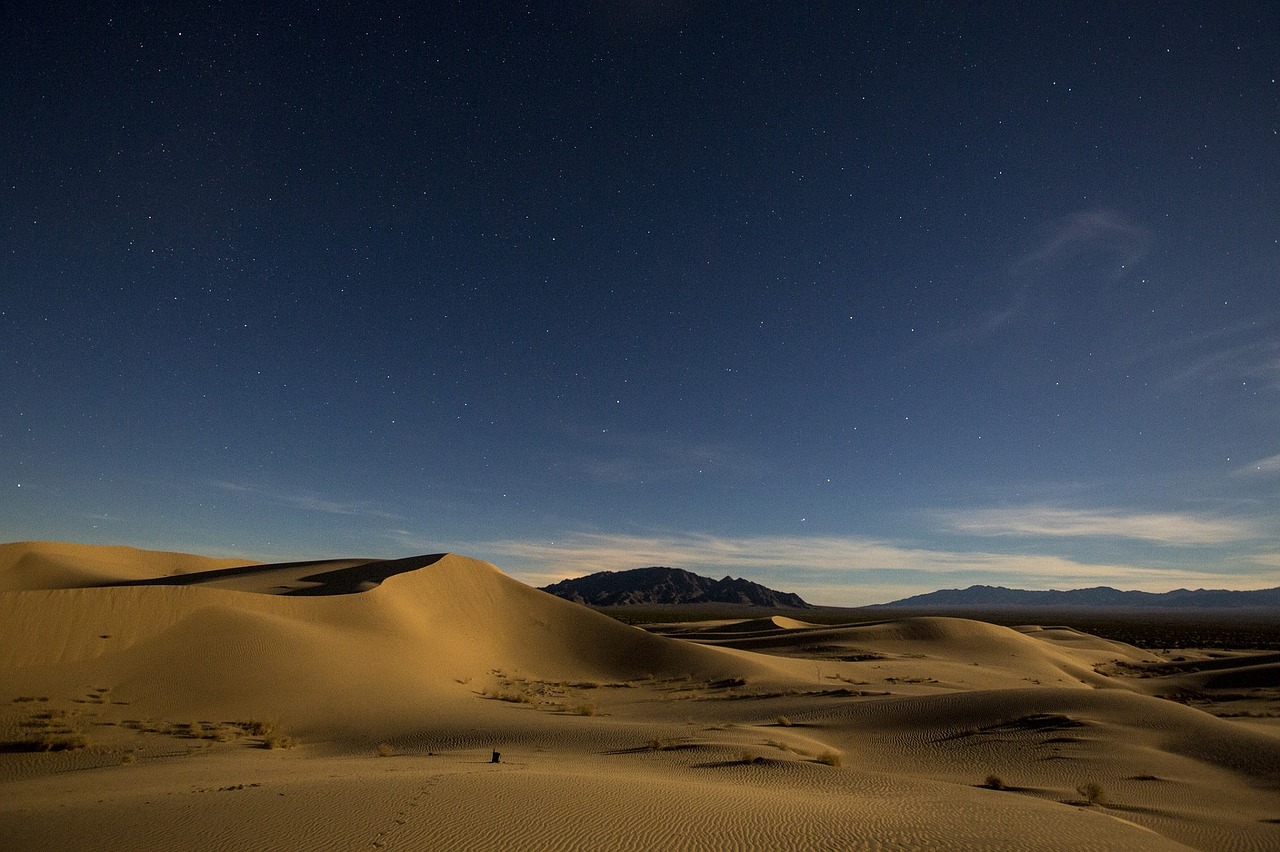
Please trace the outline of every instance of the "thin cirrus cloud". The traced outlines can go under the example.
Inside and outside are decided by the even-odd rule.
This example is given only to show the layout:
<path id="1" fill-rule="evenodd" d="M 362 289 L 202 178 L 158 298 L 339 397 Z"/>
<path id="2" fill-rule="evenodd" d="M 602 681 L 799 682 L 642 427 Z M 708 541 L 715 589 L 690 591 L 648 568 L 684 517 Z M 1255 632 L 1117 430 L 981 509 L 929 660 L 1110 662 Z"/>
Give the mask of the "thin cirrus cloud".
<path id="1" fill-rule="evenodd" d="M 1139 513 L 1098 509 L 1076 509 L 1040 506 L 981 509 L 939 513 L 948 531 L 982 536 L 1069 537 L 1119 538 L 1147 541 L 1172 546 L 1216 545 L 1255 538 L 1257 533 L 1250 523 L 1238 520 L 1205 517 L 1184 513 Z"/>
<path id="2" fill-rule="evenodd" d="M 1280 454 L 1276 454 L 1256 461 L 1240 467 L 1235 470 L 1236 475 L 1276 474 L 1280 474 Z"/>
<path id="3" fill-rule="evenodd" d="M 856 594 L 862 577 L 910 576 L 920 583 L 925 576 L 934 576 L 933 587 L 940 581 L 1009 583 L 1026 587 L 1066 586 L 1096 583 L 1172 587 L 1177 583 L 1202 582 L 1223 577 L 1202 571 L 1119 564 L 1091 564 L 1053 555 L 947 551 L 903 546 L 875 539 L 845 536 L 811 537 L 775 536 L 725 537 L 699 533 L 648 535 L 576 533 L 558 540 L 501 540 L 469 543 L 471 553 L 510 567 L 539 585 L 594 572 L 663 565 L 701 572 L 744 574 L 760 581 L 775 577 L 795 589 L 830 588 L 835 576 L 849 581 L 848 593 Z"/>
<path id="4" fill-rule="evenodd" d="M 1054 267 L 1080 262 L 1100 262 L 1113 268 L 1103 279 L 1117 281 L 1146 255 L 1150 238 L 1148 230 L 1133 223 L 1120 212 L 1102 208 L 1079 211 L 1059 221 L 1037 243 L 1007 261 L 1006 272 L 1010 285 L 1007 304 L 991 309 L 973 324 L 942 333 L 938 339 L 943 344 L 971 342 L 1001 331 L 1025 319 L 1044 314 L 1046 299 L 1052 300 L 1059 289 L 1052 284 Z"/>
<path id="5" fill-rule="evenodd" d="M 260 499 L 306 511 L 345 516 L 364 517 L 398 520 L 400 516 L 380 510 L 373 504 L 367 501 L 342 501 L 325 498 L 310 492 L 300 491 L 285 491 L 256 484 L 215 480 L 208 483 L 213 487 L 233 494 Z"/>
<path id="6" fill-rule="evenodd" d="M 1165 380 L 1172 386 L 1179 387 L 1196 384 L 1245 383 L 1250 386 L 1276 389 L 1280 384 L 1280 347 L 1266 335 L 1274 331 L 1274 323 L 1260 329 L 1252 326 L 1240 335 L 1253 334 L 1253 338 L 1200 352 L 1194 352 Z"/>
<path id="7" fill-rule="evenodd" d="M 584 475 L 594 481 L 610 485 L 648 484 L 695 478 L 707 475 L 737 479 L 758 475 L 764 467 L 759 461 L 743 457 L 729 445 L 706 442 L 688 443 L 660 436 L 611 432 L 606 434 L 570 434 L 583 449 L 580 454 L 559 459 L 558 463 L 568 471 Z"/>
<path id="8" fill-rule="evenodd" d="M 1093 209 L 1079 212 L 1063 220 L 1037 245 L 1014 261 L 1013 268 L 1017 271 L 1086 254 L 1104 252 L 1119 261 L 1118 270 L 1135 264 L 1146 254 L 1149 236 L 1145 228 L 1132 224 L 1121 212 L 1105 209 Z"/>

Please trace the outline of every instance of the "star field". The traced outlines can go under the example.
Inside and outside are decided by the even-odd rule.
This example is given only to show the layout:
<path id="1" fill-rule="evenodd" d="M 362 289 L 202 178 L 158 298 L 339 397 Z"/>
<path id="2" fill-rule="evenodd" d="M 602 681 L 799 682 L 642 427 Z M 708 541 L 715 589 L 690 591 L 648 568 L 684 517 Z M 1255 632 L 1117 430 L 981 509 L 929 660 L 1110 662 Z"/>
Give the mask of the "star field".
<path id="1" fill-rule="evenodd" d="M 269 559 L 462 551 L 536 583 L 593 570 L 659 565 L 742 575 L 828 603 L 868 603 L 954 585 L 1260 588 L 1280 584 L 1280 90 L 1276 60 L 1280 13 L 1269 3 L 1118 8 L 1109 3 L 817 6 L 571 2 L 567 4 L 438 4 L 397 11 L 341 2 L 283 11 L 188 4 L 115 4 L 83 11 L 13 3 L 4 13 L 0 211 L 0 537 L 113 543 Z"/>

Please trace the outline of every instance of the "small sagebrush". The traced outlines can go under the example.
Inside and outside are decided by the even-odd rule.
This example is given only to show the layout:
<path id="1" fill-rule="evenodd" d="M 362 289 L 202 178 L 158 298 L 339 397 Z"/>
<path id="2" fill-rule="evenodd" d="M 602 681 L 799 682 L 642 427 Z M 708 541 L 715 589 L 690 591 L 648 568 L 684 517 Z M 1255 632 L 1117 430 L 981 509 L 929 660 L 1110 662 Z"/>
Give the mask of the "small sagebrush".
<path id="1" fill-rule="evenodd" d="M 1104 790 L 1101 785 L 1095 782 L 1090 782 L 1079 785 L 1076 789 L 1077 793 L 1090 805 L 1104 806 L 1108 804 L 1108 798 Z"/>
<path id="2" fill-rule="evenodd" d="M 81 734 L 75 733 L 64 734 L 60 733 L 46 733 L 41 735 L 12 741 L 0 742 L 0 752 L 49 752 L 77 750 L 87 748 L 90 744 L 88 738 Z"/>
<path id="3" fill-rule="evenodd" d="M 267 721 L 250 720 L 231 723 L 240 729 L 250 736 L 256 736 L 260 737 L 270 735 L 275 730 L 275 723 Z"/>
<path id="4" fill-rule="evenodd" d="M 986 777 L 983 786 L 995 790 L 1006 790 L 1007 787 L 1004 781 L 999 775 L 991 774 Z"/>
<path id="5" fill-rule="evenodd" d="M 376 749 L 376 753 L 378 757 L 390 757 L 395 755 L 395 750 L 389 743 L 383 742 L 378 745 Z"/>
<path id="6" fill-rule="evenodd" d="M 825 750 L 816 755 L 814 760 L 818 763 L 834 767 L 838 767 L 842 765 L 842 757 L 839 752 L 832 750 Z"/>

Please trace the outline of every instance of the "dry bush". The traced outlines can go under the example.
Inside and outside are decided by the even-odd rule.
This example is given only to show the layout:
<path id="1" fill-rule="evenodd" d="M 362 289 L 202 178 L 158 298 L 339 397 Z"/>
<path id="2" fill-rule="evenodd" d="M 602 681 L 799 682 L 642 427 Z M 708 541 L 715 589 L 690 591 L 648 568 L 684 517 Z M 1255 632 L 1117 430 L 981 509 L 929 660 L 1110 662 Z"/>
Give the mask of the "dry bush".
<path id="1" fill-rule="evenodd" d="M 251 736 L 264 737 L 273 733 L 276 725 L 272 722 L 265 722 L 254 720 L 240 721 L 233 723 L 235 727 L 239 728 L 247 734 Z"/>
<path id="2" fill-rule="evenodd" d="M 817 762 L 829 766 L 838 767 L 842 765 L 842 757 L 839 752 L 832 750 L 824 750 L 813 759 Z"/>
<path id="3" fill-rule="evenodd" d="M 1079 785 L 1076 789 L 1077 793 L 1090 805 L 1104 806 L 1108 804 L 1108 799 L 1105 791 L 1100 784 L 1093 782 L 1090 782 Z"/>
<path id="4" fill-rule="evenodd" d="M 76 750 L 86 748 L 90 745 L 88 738 L 78 733 L 43 733 L 43 734 L 18 740 L 0 742 L 0 752 L 48 752 Z"/>
<path id="5" fill-rule="evenodd" d="M 384 742 L 377 745 L 376 753 L 378 757 L 390 757 L 395 755 L 395 750 L 389 743 Z"/>
<path id="6" fill-rule="evenodd" d="M 291 749 L 299 745 L 299 741 L 292 737 L 287 735 L 277 735 L 266 737 L 263 741 L 263 748 L 270 750 L 285 749 Z"/>
<path id="7" fill-rule="evenodd" d="M 754 750 L 747 749 L 742 751 L 740 755 L 739 761 L 744 764 L 751 765 L 765 762 L 765 758 L 760 754 Z"/>
<path id="8" fill-rule="evenodd" d="M 494 700 L 525 704 L 534 704 L 533 697 L 526 692 L 522 691 L 498 690 L 500 691 L 485 691 L 484 697 Z"/>
<path id="9" fill-rule="evenodd" d="M 785 727 L 791 727 L 793 724 L 791 720 L 785 715 L 779 715 L 776 721 L 778 726 Z"/>
<path id="10" fill-rule="evenodd" d="M 983 784 L 984 787 L 995 790 L 1006 790 L 1007 786 L 1001 777 L 994 774 L 992 774 L 987 776 Z"/>
<path id="11" fill-rule="evenodd" d="M 55 721 L 61 721 L 70 718 L 71 714 L 66 709 L 55 709 L 57 710 L 46 711 L 34 714 L 33 719 L 37 719 Z"/>
<path id="12" fill-rule="evenodd" d="M 575 707 L 572 711 L 573 715 L 584 716 L 597 716 L 599 711 L 597 706 L 593 703 L 585 703 Z"/>

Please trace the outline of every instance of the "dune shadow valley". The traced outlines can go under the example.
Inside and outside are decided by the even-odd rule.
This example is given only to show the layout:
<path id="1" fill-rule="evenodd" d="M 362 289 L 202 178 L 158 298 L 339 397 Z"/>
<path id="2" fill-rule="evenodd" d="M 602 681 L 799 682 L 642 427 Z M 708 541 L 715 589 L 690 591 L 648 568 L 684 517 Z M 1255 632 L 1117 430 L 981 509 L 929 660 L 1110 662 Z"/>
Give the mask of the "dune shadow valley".
<path id="1" fill-rule="evenodd" d="M 636 626 L 525 585 L 487 563 L 453 554 L 266 564 L 110 546 L 25 542 L 0 545 L 0 850 L 789 849 L 1280 850 L 1280 654 L 1267 649 L 1137 647 L 1060 623 L 1003 626 L 969 617 L 901 616 L 830 625 L 782 615 Z"/>

